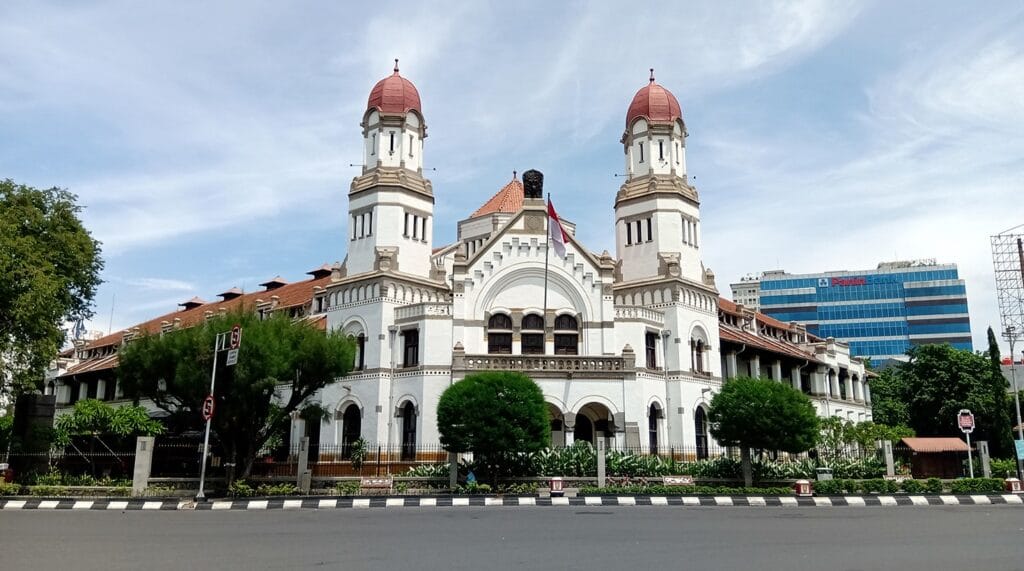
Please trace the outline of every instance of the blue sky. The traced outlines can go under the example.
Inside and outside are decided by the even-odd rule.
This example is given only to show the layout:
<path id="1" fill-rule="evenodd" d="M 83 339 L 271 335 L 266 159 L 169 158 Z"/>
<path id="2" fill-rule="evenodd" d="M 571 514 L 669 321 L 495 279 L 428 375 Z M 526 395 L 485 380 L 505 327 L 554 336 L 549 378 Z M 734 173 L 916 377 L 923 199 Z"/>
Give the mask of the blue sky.
<path id="1" fill-rule="evenodd" d="M 436 196 L 436 246 L 453 240 L 456 224 L 510 179 L 512 170 L 541 169 L 560 213 L 578 224 L 578 236 L 595 251 L 614 250 L 612 205 L 623 168 L 621 137 L 626 107 L 654 66 L 658 81 L 678 96 L 688 128 L 688 167 L 701 195 L 705 261 L 728 296 L 728 283 L 747 273 L 779 268 L 794 272 L 873 268 L 879 261 L 926 257 L 959 264 L 967 283 L 975 343 L 983 346 L 986 326 L 998 324 L 988 236 L 1024 222 L 1021 197 L 1024 148 L 1024 7 L 1018 2 L 727 2 L 646 4 L 614 2 L 459 3 L 199 2 L 7 2 L 0 4 L 0 176 L 38 187 L 61 186 L 81 196 L 86 224 L 104 244 L 106 268 L 91 329 L 118 329 L 174 309 L 193 294 L 208 299 L 235 285 L 250 290 L 277 274 L 294 281 L 316 266 L 345 258 L 347 190 L 361 156 L 359 123 L 370 88 L 401 58 L 402 73 L 418 86 L 429 131 L 425 153 Z"/>

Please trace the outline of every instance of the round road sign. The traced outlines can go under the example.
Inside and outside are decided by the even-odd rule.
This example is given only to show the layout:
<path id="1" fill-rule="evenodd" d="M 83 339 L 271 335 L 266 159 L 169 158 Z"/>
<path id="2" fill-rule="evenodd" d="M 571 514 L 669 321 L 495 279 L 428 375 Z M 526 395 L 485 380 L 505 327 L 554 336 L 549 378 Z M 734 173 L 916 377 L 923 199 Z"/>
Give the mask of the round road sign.
<path id="1" fill-rule="evenodd" d="M 215 406 L 214 402 L 214 398 L 212 394 L 206 397 L 203 402 L 202 407 L 202 415 L 203 419 L 207 421 L 211 420 L 213 415 Z"/>

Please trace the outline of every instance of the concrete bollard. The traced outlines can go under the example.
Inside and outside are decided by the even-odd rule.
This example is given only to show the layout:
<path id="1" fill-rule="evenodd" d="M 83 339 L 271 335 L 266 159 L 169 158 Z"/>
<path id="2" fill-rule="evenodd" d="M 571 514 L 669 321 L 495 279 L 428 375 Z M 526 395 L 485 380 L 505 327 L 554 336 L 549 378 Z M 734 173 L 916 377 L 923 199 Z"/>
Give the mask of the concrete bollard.
<path id="1" fill-rule="evenodd" d="M 597 464 L 597 488 L 604 488 L 606 484 L 606 469 L 605 446 L 604 439 L 597 439 L 597 446 L 596 454 Z"/>
<path id="2" fill-rule="evenodd" d="M 983 478 L 991 478 L 991 469 L 989 448 L 987 441 L 977 441 L 976 445 L 982 469 Z"/>
<path id="3" fill-rule="evenodd" d="M 454 490 L 458 485 L 458 455 L 453 452 L 449 452 L 448 456 L 449 458 L 449 489 Z"/>

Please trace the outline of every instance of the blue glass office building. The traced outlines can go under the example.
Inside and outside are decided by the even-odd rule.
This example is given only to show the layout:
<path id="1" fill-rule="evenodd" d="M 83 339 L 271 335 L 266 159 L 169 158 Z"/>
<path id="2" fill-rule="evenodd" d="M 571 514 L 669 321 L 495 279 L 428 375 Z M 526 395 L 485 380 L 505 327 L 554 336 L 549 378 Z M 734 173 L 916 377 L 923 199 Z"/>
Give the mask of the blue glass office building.
<path id="1" fill-rule="evenodd" d="M 823 338 L 832 337 L 850 343 L 851 355 L 871 357 L 875 361 L 890 358 L 903 358 L 910 347 L 923 344 L 948 343 L 958 348 L 973 350 L 965 284 L 960 278 L 955 265 L 940 265 L 929 262 L 884 262 L 877 269 L 857 272 L 841 271 L 799 275 L 776 271 L 762 274 L 759 287 L 759 304 L 762 312 L 784 322 L 795 321 L 806 325 L 808 332 Z"/>

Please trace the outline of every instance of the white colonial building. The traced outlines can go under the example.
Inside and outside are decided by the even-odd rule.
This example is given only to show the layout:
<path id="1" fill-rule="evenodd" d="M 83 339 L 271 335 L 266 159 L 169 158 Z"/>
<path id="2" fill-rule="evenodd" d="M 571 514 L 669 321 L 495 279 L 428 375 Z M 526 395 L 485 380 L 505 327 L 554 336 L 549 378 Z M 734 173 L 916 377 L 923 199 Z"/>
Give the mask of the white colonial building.
<path id="1" fill-rule="evenodd" d="M 813 337 L 798 325 L 782 323 L 720 298 L 712 271 L 704 266 L 699 194 L 686 175 L 686 131 L 678 100 L 651 77 L 629 104 L 622 139 L 627 178 L 614 196 L 615 254 L 594 252 L 576 240 L 572 223 L 564 222 L 569 237 L 564 258 L 546 251 L 547 210 L 536 171 L 512 180 L 458 225 L 456 243 L 434 247 L 434 189 L 424 173 L 427 128 L 418 91 L 396 69 L 373 87 L 361 122 L 365 165 L 351 183 L 348 200 L 349 231 L 345 262 L 312 270 L 311 279 L 290 284 L 276 277 L 260 292 L 224 291 L 220 301 L 189 300 L 181 310 L 77 347 L 48 386 L 65 406 L 79 398 L 119 398 L 113 378 L 117 348 L 141 332 L 162 332 L 197 323 L 242 303 L 259 311 L 285 311 L 357 339 L 356 371 L 323 390 L 316 398 L 333 413 L 315 427 L 294 419 L 292 441 L 305 434 L 324 444 L 347 445 L 358 438 L 414 456 L 416 448 L 439 443 L 435 411 L 441 392 L 470 373 L 486 370 L 519 370 L 539 383 L 549 407 L 554 446 L 603 439 L 608 446 L 670 449 L 704 457 L 713 445 L 708 436 L 707 405 L 724 380 L 737 375 L 755 375 L 786 382 L 810 395 L 821 413 L 856 420 L 870 420 L 870 397 L 863 366 L 842 343 Z M 569 214 L 572 203 L 559 204 Z"/>

